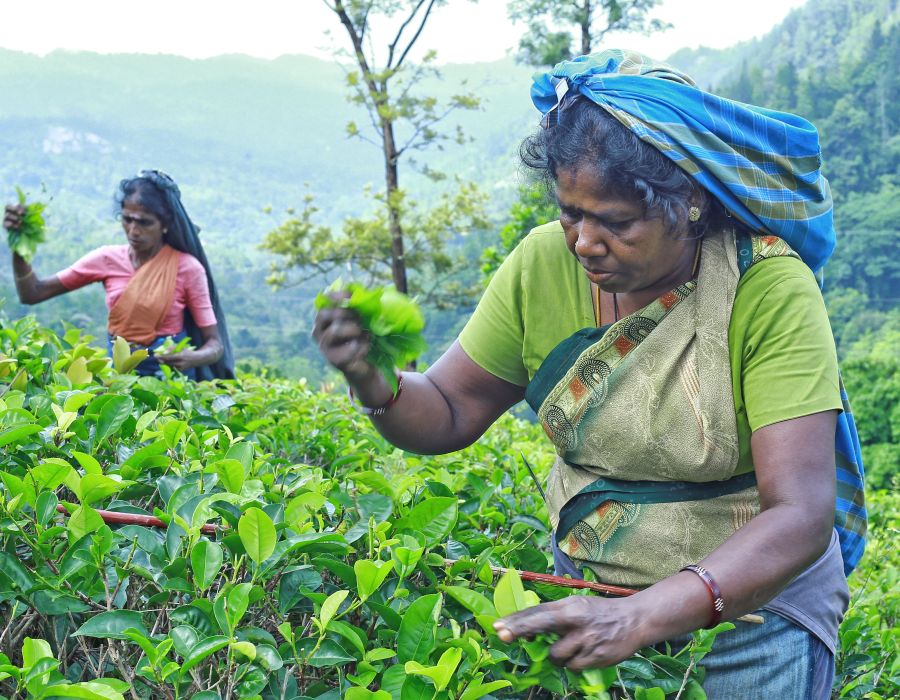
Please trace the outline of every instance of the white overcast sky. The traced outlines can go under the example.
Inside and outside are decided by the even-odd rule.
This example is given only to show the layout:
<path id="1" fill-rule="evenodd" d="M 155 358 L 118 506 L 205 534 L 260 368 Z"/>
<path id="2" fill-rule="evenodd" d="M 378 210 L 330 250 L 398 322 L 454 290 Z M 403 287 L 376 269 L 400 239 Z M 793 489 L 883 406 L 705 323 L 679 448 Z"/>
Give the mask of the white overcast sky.
<path id="1" fill-rule="evenodd" d="M 56 49 L 88 50 L 103 53 L 171 53 L 200 59 L 226 53 L 241 53 L 263 58 L 300 53 L 328 58 L 334 45 L 343 48 L 347 43 L 341 25 L 321 0 L 0 0 L 0 48 L 20 50 L 43 55 Z M 766 33 L 804 0 L 663 0 L 653 15 L 674 25 L 672 29 L 651 38 L 635 35 L 620 36 L 607 43 L 638 50 L 661 59 L 680 48 L 703 46 L 722 48 Z M 436 12 L 417 45 L 438 50 L 439 63 L 500 60 L 515 47 L 524 28 L 507 20 L 505 0 L 481 0 L 476 5 L 466 0 L 453 0 Z"/>

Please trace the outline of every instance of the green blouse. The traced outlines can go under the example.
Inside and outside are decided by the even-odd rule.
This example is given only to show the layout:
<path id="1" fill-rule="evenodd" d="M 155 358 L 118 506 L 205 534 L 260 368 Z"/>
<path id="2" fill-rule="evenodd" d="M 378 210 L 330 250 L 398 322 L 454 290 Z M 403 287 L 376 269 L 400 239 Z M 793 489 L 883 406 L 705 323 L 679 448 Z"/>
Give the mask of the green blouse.
<path id="1" fill-rule="evenodd" d="M 776 257 L 754 264 L 738 283 L 728 335 L 733 392 L 739 442 L 738 473 L 752 469 L 750 433 L 766 425 L 827 410 L 841 409 L 836 351 L 823 299 L 813 274 L 805 264 L 793 257 Z M 462 348 L 479 366 L 494 375 L 519 386 L 526 386 L 548 353 L 577 330 L 595 325 L 590 286 L 581 266 L 568 249 L 558 221 L 535 228 L 501 265 L 459 338 Z"/>

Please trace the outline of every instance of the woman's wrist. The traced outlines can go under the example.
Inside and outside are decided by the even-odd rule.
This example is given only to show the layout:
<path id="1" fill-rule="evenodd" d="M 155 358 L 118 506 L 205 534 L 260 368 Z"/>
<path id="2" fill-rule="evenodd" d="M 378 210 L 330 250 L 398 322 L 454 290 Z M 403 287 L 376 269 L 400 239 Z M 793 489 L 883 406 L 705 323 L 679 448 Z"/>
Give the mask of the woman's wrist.
<path id="1" fill-rule="evenodd" d="M 640 630 L 642 646 L 651 646 L 667 639 L 699 629 L 708 623 L 710 615 L 709 595 L 705 585 L 698 576 L 690 572 L 681 571 L 628 598 L 628 601 L 637 605 L 642 622 Z"/>
<path id="2" fill-rule="evenodd" d="M 350 392 L 354 399 L 361 407 L 372 410 L 376 410 L 395 400 L 396 394 L 379 369 L 372 366 L 370 370 L 355 376 L 345 372 L 345 376 Z"/>

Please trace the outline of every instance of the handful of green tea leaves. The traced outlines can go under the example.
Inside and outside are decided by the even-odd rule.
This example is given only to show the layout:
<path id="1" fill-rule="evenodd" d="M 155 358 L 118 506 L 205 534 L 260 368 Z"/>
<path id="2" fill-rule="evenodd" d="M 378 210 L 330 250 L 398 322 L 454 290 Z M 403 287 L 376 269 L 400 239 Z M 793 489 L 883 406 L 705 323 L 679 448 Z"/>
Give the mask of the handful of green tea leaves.
<path id="1" fill-rule="evenodd" d="M 16 186 L 19 204 L 25 206 L 25 211 L 19 228 L 8 232 L 8 245 L 13 252 L 17 253 L 28 262 L 32 261 L 38 244 L 45 241 L 44 219 L 43 212 L 48 204 L 41 202 L 33 202 L 26 205 L 26 195 L 21 188 Z"/>
<path id="2" fill-rule="evenodd" d="M 406 295 L 390 287 L 378 287 L 370 290 L 357 283 L 343 284 L 339 279 L 326 290 L 318 294 L 315 301 L 315 308 L 337 307 L 351 309 L 357 313 L 363 327 L 369 334 L 370 345 L 367 360 L 381 370 L 395 393 L 397 389 L 395 367 L 403 367 L 417 358 L 428 348 L 423 336 L 424 318 L 418 305 Z M 350 295 L 336 301 L 331 294 L 337 292 L 344 292 Z"/>

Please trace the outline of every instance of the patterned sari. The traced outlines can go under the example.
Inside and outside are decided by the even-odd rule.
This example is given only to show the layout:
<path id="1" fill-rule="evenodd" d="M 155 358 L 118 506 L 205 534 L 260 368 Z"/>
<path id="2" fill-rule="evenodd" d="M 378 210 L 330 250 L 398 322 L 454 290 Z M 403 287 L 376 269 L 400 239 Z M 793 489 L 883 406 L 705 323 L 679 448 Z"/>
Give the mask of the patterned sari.
<path id="1" fill-rule="evenodd" d="M 700 276 L 666 293 L 642 309 L 607 327 L 581 330 L 562 342 L 549 354 L 527 387 L 526 397 L 558 451 L 546 493 L 556 546 L 577 564 L 591 568 L 607 583 L 646 587 L 705 557 L 760 511 L 754 472 L 737 473 L 738 441 L 728 348 L 729 321 L 740 275 L 753 263 L 773 256 L 797 256 L 779 237 L 748 236 L 730 231 L 704 240 Z M 862 493 L 845 495 L 861 504 Z"/>

